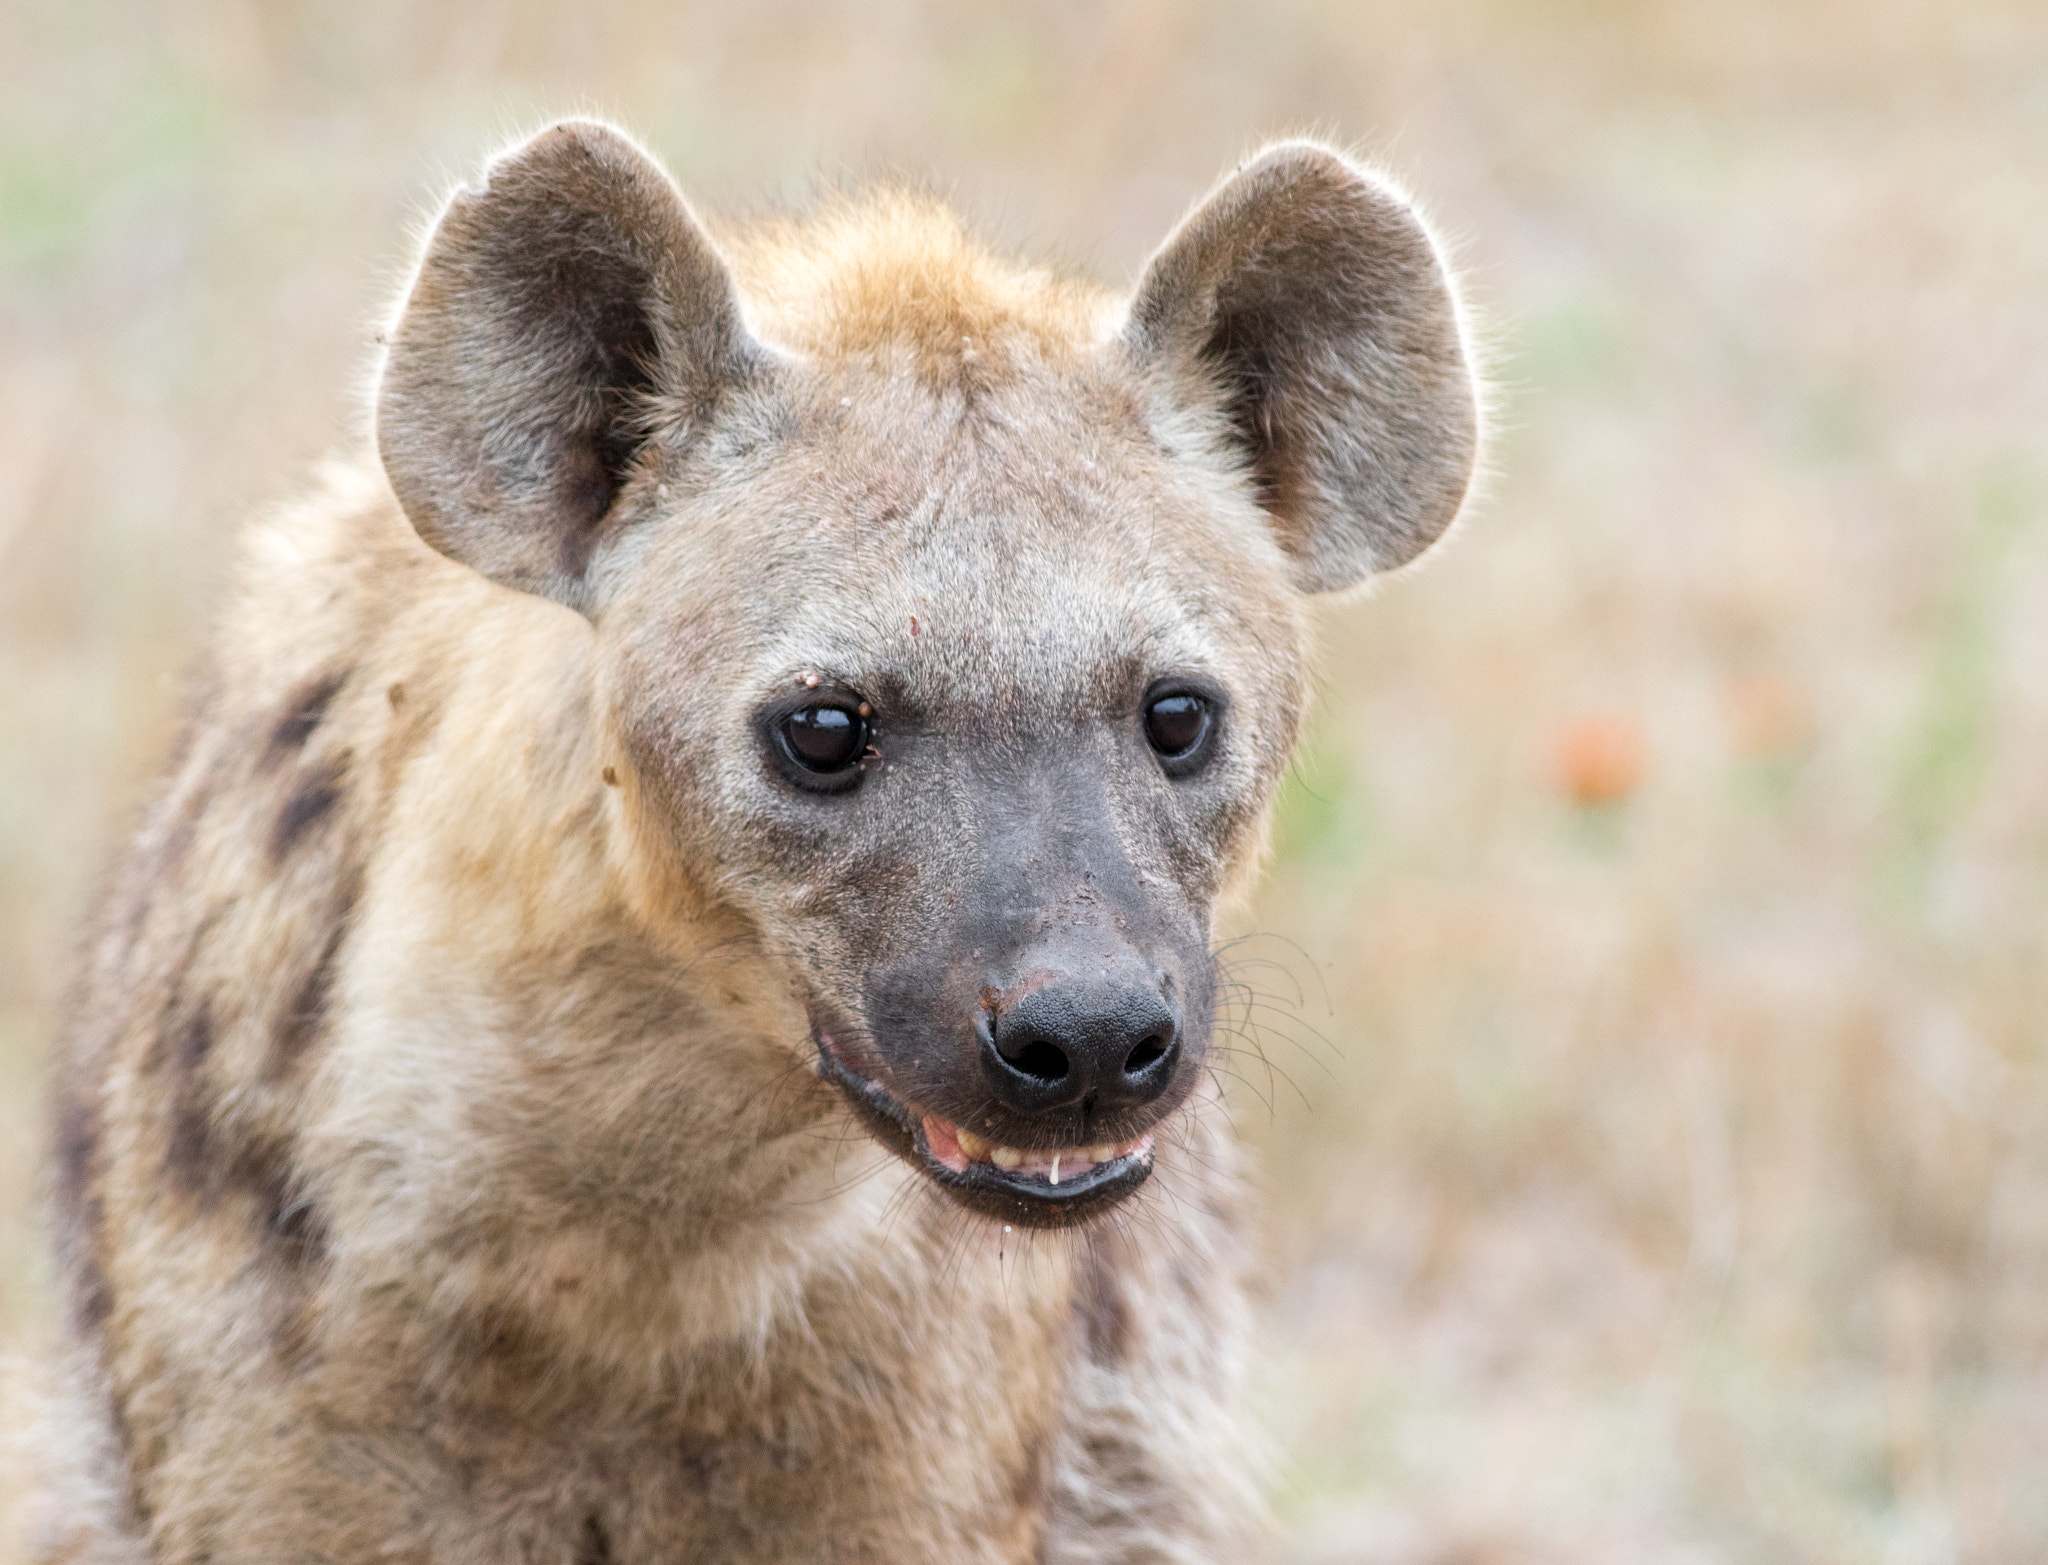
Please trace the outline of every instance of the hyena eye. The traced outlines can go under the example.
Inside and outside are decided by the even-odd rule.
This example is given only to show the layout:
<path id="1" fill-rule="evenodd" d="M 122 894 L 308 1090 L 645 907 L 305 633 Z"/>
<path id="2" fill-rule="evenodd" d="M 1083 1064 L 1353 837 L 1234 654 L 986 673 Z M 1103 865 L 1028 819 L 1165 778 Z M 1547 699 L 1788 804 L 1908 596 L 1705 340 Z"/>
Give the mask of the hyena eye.
<path id="1" fill-rule="evenodd" d="M 1214 704 L 1204 696 L 1184 690 L 1164 693 L 1149 701 L 1144 710 L 1144 728 L 1148 743 L 1172 773 L 1179 774 L 1193 767 L 1203 758 L 1214 724 Z"/>
<path id="2" fill-rule="evenodd" d="M 804 771 L 826 777 L 846 772 L 862 757 L 869 739 L 869 723 L 858 709 L 840 705 L 813 705 L 788 714 L 777 727 L 780 739 L 787 756 Z"/>

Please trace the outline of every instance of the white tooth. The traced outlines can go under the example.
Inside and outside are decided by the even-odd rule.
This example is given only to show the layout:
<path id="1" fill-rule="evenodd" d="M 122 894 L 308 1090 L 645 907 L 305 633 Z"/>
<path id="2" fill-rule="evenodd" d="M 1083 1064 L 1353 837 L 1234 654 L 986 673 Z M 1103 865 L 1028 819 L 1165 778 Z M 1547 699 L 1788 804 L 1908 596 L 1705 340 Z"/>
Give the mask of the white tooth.
<path id="1" fill-rule="evenodd" d="M 989 1154 L 990 1160 L 998 1167 L 1005 1170 L 1014 1170 L 1020 1166 L 1024 1160 L 1024 1154 L 1019 1150 L 1005 1146 L 997 1145 L 992 1148 Z"/>
<path id="2" fill-rule="evenodd" d="M 984 1159 L 989 1151 L 989 1143 L 981 1137 L 963 1127 L 957 1131 L 957 1141 L 962 1152 L 971 1159 Z"/>
<path id="3" fill-rule="evenodd" d="M 1056 1187 L 1060 1181 L 1060 1170 L 1061 1154 L 1055 1153 L 1052 1158 L 1050 1173 L 1050 1183 Z"/>

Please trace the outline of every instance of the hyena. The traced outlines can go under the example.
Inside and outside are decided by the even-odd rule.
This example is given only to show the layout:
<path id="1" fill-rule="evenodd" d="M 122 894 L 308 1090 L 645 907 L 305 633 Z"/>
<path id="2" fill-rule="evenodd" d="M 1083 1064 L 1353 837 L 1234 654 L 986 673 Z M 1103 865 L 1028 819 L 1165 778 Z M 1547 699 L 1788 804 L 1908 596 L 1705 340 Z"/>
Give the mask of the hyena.
<path id="1" fill-rule="evenodd" d="M 49 1559 L 102 1562 L 1192 1561 L 1242 1559 L 1256 1510 L 1240 1408 L 1249 1252 L 1236 1155 L 1215 1100 L 1213 910 L 1247 875 L 1305 704 L 1305 603 L 1415 557 L 1450 524 L 1467 489 L 1479 424 L 1457 296 L 1427 229 L 1390 184 L 1315 142 L 1272 144 L 1223 180 L 1164 241 L 1127 297 L 992 256 L 942 206 L 900 190 L 838 200 L 811 218 L 707 227 L 645 152 L 606 125 L 571 121 L 511 149 L 446 203 L 383 345 L 374 450 L 254 529 L 167 775 L 98 916 L 59 1069 L 53 1182 L 71 1342 L 43 1546 Z"/>

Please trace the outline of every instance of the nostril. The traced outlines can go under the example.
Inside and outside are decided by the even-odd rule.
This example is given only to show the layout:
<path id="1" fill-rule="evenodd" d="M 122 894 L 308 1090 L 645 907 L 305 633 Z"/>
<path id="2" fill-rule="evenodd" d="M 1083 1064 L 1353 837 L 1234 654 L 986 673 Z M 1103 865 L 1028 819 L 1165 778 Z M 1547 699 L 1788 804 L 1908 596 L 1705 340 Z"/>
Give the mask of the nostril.
<path id="1" fill-rule="evenodd" d="M 1006 1062 L 1014 1069 L 1043 1083 L 1052 1084 L 1065 1079 L 1070 1067 L 1066 1054 L 1051 1042 L 1032 1038 L 1016 1054 L 1004 1056 Z"/>
<path id="2" fill-rule="evenodd" d="M 1167 1039 L 1155 1033 L 1141 1040 L 1128 1054 L 1123 1064 L 1124 1074 L 1128 1076 L 1139 1074 L 1165 1056 L 1168 1048 Z"/>
<path id="3" fill-rule="evenodd" d="M 997 1102 L 1021 1113 L 1040 1114 L 1093 1103 L 1095 1112 L 1129 1109 L 1156 1100 L 1174 1086 L 1182 1052 L 1177 1014 L 1154 986 L 1088 984 L 1060 981 L 1036 983 L 1005 1007 L 990 1002 L 974 1021 L 980 1070 Z"/>
<path id="4" fill-rule="evenodd" d="M 1030 1114 L 1061 1106 L 1086 1090 L 1088 1072 L 1086 1056 L 1075 1056 L 1056 1029 L 1039 1025 L 1031 1017 L 1000 1017 L 986 1013 L 976 1021 L 981 1068 L 999 1103 Z"/>

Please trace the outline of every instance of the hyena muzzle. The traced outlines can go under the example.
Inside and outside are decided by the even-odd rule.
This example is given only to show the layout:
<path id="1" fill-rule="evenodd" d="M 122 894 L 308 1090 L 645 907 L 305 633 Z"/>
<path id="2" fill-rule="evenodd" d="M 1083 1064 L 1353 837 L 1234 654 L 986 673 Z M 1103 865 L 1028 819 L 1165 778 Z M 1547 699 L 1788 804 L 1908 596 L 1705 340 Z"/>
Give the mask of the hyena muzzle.
<path id="1" fill-rule="evenodd" d="M 1248 870 L 1304 704 L 1304 602 L 1414 557 L 1453 520 L 1472 469 L 1478 419 L 1455 296 L 1427 231 L 1390 186 L 1319 144 L 1272 145 L 1224 180 L 1167 239 L 1127 298 L 992 258 L 933 203 L 896 191 L 837 201 L 811 219 L 707 228 L 644 152 L 601 124 L 567 123 L 508 152 L 444 208 L 385 346 L 376 449 L 255 530 L 169 773 L 99 916 L 58 1077 L 54 1192 L 73 1339 L 41 1523 L 47 1556 L 85 1561 L 1201 1560 L 1242 1558 L 1253 1488 L 1238 1410 L 1246 1265 L 1231 1144 L 1215 1110 L 1213 909 Z"/>

